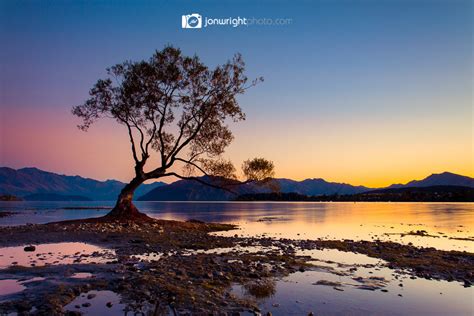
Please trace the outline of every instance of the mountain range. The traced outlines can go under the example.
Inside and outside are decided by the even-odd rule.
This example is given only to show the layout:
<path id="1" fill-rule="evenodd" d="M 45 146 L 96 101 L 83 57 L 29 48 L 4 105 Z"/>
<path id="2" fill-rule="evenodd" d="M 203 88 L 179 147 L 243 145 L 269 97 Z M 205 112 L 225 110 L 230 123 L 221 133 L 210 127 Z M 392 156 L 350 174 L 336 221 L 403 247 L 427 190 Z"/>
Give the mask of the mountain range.
<path id="1" fill-rule="evenodd" d="M 16 170 L 8 167 L 0 167 L 0 194 L 8 194 L 23 198 L 27 200 L 115 200 L 125 183 L 115 180 L 99 181 L 79 176 L 67 176 L 45 171 L 35 168 L 24 168 Z M 156 182 L 149 184 L 143 184 L 137 189 L 136 196 L 140 196 L 166 183 Z"/>
<path id="2" fill-rule="evenodd" d="M 344 195 L 325 195 L 311 196 L 294 193 L 285 193 L 279 192 L 244 194 L 237 197 L 236 201 L 289 201 L 322 202 L 474 202 L 474 188 L 463 186 L 445 185 L 436 185 L 438 186 L 415 187 L 391 188 L 379 189 L 356 194 Z"/>
<path id="3" fill-rule="evenodd" d="M 233 200 L 239 195 L 271 192 L 277 186 L 282 193 L 295 193 L 308 196 L 331 195 L 347 195 L 363 193 L 381 188 L 371 188 L 327 181 L 319 178 L 308 179 L 301 181 L 279 178 L 263 185 L 258 185 L 254 183 L 233 186 L 232 191 L 236 194 L 204 185 L 195 181 L 181 180 L 168 184 L 160 182 L 141 185 L 137 190 L 135 196 L 138 200 L 145 201 L 218 201 Z M 71 176 L 61 175 L 34 168 L 25 168 L 16 170 L 8 167 L 0 167 L 0 194 L 10 194 L 29 200 L 48 200 L 52 198 L 59 201 L 63 195 L 65 200 L 75 199 L 90 200 L 115 200 L 125 183 L 115 180 L 99 181 L 78 176 Z M 461 186 L 474 188 L 474 179 L 469 177 L 447 172 L 437 174 L 432 174 L 424 179 L 411 181 L 405 184 L 395 184 L 386 188 L 392 188 L 442 186 Z M 209 181 L 205 176 L 202 180 Z"/>
<path id="4" fill-rule="evenodd" d="M 394 184 L 388 187 L 389 188 L 419 187 L 439 186 L 446 185 L 460 186 L 469 187 L 474 187 L 474 178 L 472 178 L 448 172 L 445 172 L 440 174 L 433 174 L 427 177 L 422 180 L 415 180 L 411 181 L 406 184 Z"/>
<path id="5" fill-rule="evenodd" d="M 147 201 L 213 201 L 232 200 L 241 195 L 264 193 L 272 192 L 271 187 L 279 186 L 279 191 L 283 193 L 294 193 L 307 196 L 336 195 L 349 195 L 358 194 L 384 188 L 370 188 L 363 186 L 355 186 L 343 183 L 329 182 L 323 179 L 318 178 L 308 179 L 301 181 L 297 181 L 289 179 L 280 178 L 272 180 L 274 185 L 270 184 L 260 186 L 252 183 L 233 187 L 232 189 L 236 194 L 217 189 L 192 181 L 183 180 L 177 181 L 168 185 L 156 188 L 138 198 L 138 200 Z M 400 184 L 392 185 L 386 188 L 422 187 L 435 186 L 461 186 L 474 188 L 474 179 L 472 178 L 447 172 L 437 174 L 433 174 L 422 180 L 412 181 L 405 184 Z"/>
<path id="6" fill-rule="evenodd" d="M 182 200 L 191 201 L 218 201 L 233 200 L 239 195 L 271 192 L 273 188 L 277 188 L 282 192 L 292 192 L 304 195 L 343 194 L 353 194 L 365 192 L 372 189 L 361 186 L 354 186 L 343 183 L 328 182 L 322 179 L 307 179 L 302 181 L 298 181 L 282 178 L 278 178 L 264 184 L 250 183 L 233 186 L 230 188 L 234 193 L 210 187 L 194 181 L 180 180 L 165 186 L 151 190 L 146 194 L 138 198 L 138 200 L 147 201 L 178 201 Z M 202 180 L 210 182 L 205 176 Z"/>

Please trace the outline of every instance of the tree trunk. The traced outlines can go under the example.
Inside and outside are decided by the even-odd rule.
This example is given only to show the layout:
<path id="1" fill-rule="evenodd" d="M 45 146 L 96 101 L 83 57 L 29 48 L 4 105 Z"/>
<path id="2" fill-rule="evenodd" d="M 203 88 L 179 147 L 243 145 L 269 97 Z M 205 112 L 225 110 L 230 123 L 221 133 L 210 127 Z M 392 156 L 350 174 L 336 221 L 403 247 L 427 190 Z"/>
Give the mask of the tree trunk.
<path id="1" fill-rule="evenodd" d="M 133 198 L 135 190 L 145 181 L 143 179 L 136 177 L 129 183 L 124 187 L 118 197 L 116 204 L 112 210 L 105 216 L 107 219 L 118 220 L 149 220 L 150 218 L 145 214 L 140 212 L 133 203 Z"/>

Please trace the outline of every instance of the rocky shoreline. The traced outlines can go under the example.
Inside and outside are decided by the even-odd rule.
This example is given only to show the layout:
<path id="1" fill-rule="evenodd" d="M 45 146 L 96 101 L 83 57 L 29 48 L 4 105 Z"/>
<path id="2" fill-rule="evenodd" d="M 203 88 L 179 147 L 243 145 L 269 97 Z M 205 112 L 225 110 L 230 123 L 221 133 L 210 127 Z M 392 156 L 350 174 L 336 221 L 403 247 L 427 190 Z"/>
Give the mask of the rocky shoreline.
<path id="1" fill-rule="evenodd" d="M 311 257 L 299 254 L 303 250 L 328 249 L 358 253 L 383 260 L 386 267 L 409 275 L 413 278 L 420 278 L 455 281 L 467 287 L 474 283 L 474 254 L 456 251 L 442 251 L 431 248 L 421 248 L 389 242 L 373 241 L 297 240 L 234 236 L 230 237 L 217 236 L 208 233 L 233 229 L 234 225 L 206 223 L 195 221 L 184 222 L 158 220 L 145 223 L 123 222 L 97 223 L 77 222 L 1 227 L 0 247 L 46 244 L 65 242 L 83 242 L 114 250 L 115 257 L 105 262 L 92 264 L 84 263 L 89 255 L 78 254 L 74 264 L 21 267 L 14 265 L 0 271 L 1 279 L 21 279 L 42 278 L 42 280 L 27 283 L 24 291 L 7 296 L 0 304 L 0 314 L 16 312 L 22 315 L 81 315 L 81 306 L 67 312 L 63 308 L 77 297 L 92 290 L 108 290 L 119 294 L 127 309 L 147 315 L 199 315 L 204 314 L 227 315 L 238 315 L 243 312 L 260 313 L 256 300 L 237 296 L 230 290 L 233 284 L 241 284 L 256 297 L 272 292 L 273 280 L 295 272 L 322 268 L 313 263 Z M 90 273 L 94 278 L 71 278 L 75 273 Z"/>

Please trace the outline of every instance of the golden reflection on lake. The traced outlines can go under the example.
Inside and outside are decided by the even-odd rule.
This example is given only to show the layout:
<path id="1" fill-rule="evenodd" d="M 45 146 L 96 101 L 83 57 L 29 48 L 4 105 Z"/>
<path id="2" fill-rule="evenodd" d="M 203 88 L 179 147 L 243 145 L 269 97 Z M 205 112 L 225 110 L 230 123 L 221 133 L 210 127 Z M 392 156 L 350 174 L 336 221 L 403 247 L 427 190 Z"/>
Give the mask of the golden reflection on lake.
<path id="1" fill-rule="evenodd" d="M 438 249 L 455 250 L 474 252 L 474 241 L 453 239 L 451 238 L 474 238 L 474 203 L 356 203 L 288 203 L 288 212 L 278 210 L 261 214 L 260 218 L 252 216 L 251 220 L 245 216 L 238 220 L 232 221 L 240 226 L 239 235 L 249 236 L 266 234 L 271 237 L 303 239 L 329 238 L 334 239 L 373 240 L 375 239 L 389 240 L 406 244 L 412 242 L 415 246 L 434 247 Z M 428 236 L 402 235 L 400 234 L 425 230 Z M 221 233 L 221 235 L 234 235 L 236 231 Z M 262 203 L 262 208 L 267 208 L 266 203 Z"/>

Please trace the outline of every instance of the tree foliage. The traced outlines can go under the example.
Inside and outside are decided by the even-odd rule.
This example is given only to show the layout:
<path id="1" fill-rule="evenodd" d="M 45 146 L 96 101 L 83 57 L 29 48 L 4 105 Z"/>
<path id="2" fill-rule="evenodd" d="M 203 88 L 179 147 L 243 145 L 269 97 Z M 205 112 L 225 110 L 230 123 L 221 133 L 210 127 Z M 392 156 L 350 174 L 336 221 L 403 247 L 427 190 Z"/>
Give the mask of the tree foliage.
<path id="1" fill-rule="evenodd" d="M 74 107 L 72 112 L 83 121 L 78 127 L 85 131 L 96 121 L 103 118 L 110 118 L 127 128 L 132 154 L 135 164 L 135 177 L 137 184 L 149 179 L 172 176 L 184 179 L 197 179 L 198 173 L 225 178 L 236 179 L 236 170 L 230 161 L 223 159 L 222 155 L 233 139 L 228 123 L 244 120 L 245 116 L 235 97 L 264 79 L 260 78 L 249 82 L 244 73 L 245 65 L 242 57 L 238 54 L 231 60 L 212 69 L 203 64 L 197 56 L 192 57 L 184 56 L 179 49 L 169 46 L 160 51 L 156 51 L 148 61 L 131 62 L 127 61 L 107 69 L 108 77 L 97 81 L 90 91 L 90 95 L 85 103 Z M 244 162 L 244 175 L 251 181 L 273 176 L 273 163 L 261 158 Z M 151 158 L 157 167 L 147 171 L 143 168 Z M 183 173 L 168 170 L 176 164 L 182 165 Z M 154 152 L 156 157 L 150 158 Z"/>
<path id="2" fill-rule="evenodd" d="M 243 161 L 242 169 L 245 177 L 249 180 L 256 181 L 265 180 L 266 178 L 270 178 L 274 177 L 274 165 L 272 161 L 269 161 L 263 158 L 253 158 L 255 159 Z"/>

